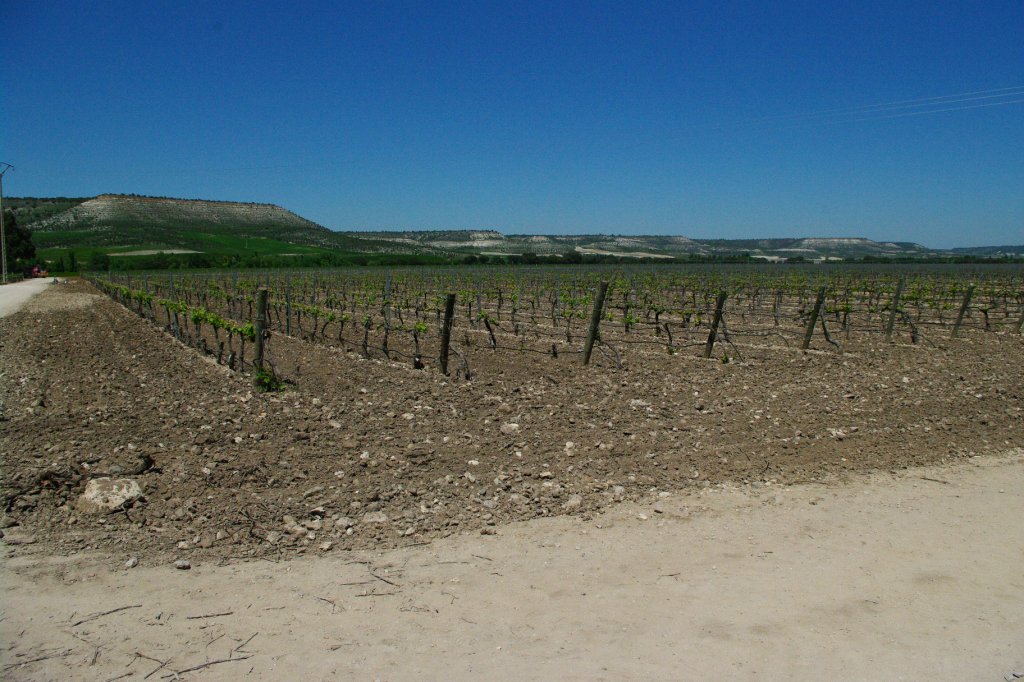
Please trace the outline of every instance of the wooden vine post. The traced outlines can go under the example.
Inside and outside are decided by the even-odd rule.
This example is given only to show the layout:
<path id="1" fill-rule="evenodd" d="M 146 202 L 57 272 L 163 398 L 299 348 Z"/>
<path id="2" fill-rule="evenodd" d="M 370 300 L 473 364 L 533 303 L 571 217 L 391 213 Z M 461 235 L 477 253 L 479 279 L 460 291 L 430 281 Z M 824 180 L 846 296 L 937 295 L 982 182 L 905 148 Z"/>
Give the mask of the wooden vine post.
<path id="1" fill-rule="evenodd" d="M 265 287 L 260 287 L 257 292 L 257 313 L 254 325 L 255 339 L 255 351 L 254 366 L 257 371 L 262 371 L 264 363 L 264 337 L 267 320 L 267 313 L 268 291 Z"/>
<path id="2" fill-rule="evenodd" d="M 822 287 L 819 291 L 806 328 L 804 338 L 801 347 L 802 350 L 808 350 L 813 332 L 819 316 L 821 308 L 824 302 L 826 294 L 826 287 Z"/>
<path id="3" fill-rule="evenodd" d="M 720 326 L 727 297 L 727 292 L 723 290 L 718 293 L 715 310 L 709 335 L 704 350 L 703 356 L 706 360 L 711 357 L 717 336 L 719 326 Z"/>
<path id="4" fill-rule="evenodd" d="M 904 278 L 901 277 L 898 281 L 893 297 L 890 303 L 890 312 L 885 331 L 885 342 L 891 342 L 894 325 L 900 303 L 901 296 L 904 283 Z"/>
<path id="5" fill-rule="evenodd" d="M 588 365 L 590 360 L 594 343 L 600 338 L 599 332 L 599 328 L 603 312 L 604 303 L 609 283 L 601 281 L 599 284 L 594 303 L 588 332 L 585 343 L 584 351 L 583 364 Z"/>
<path id="6" fill-rule="evenodd" d="M 285 334 L 291 336 L 292 301 L 291 298 L 291 276 L 290 272 L 287 276 L 285 285 L 286 303 L 286 323 Z"/>
<path id="7" fill-rule="evenodd" d="M 974 284 L 970 284 L 967 289 L 956 319 L 952 333 L 953 338 L 957 337 L 964 317 L 969 307 L 973 294 L 975 286 Z"/>
<path id="8" fill-rule="evenodd" d="M 445 309 L 441 340 L 440 356 L 439 361 L 442 373 L 448 376 L 448 368 L 450 341 L 455 309 L 456 297 L 455 293 L 449 293 L 446 297 Z"/>

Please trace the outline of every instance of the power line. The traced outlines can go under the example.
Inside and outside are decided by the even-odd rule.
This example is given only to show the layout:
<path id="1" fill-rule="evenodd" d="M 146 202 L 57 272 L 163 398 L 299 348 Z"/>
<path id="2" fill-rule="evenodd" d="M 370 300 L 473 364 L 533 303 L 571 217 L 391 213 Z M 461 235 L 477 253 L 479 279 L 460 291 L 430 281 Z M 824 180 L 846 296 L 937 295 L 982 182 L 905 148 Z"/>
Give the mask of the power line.
<path id="1" fill-rule="evenodd" d="M 937 106 L 964 101 L 998 98 L 1013 97 L 1024 94 L 1024 85 L 954 94 L 881 103 L 830 109 L 804 113 L 764 117 L 756 120 L 770 120 L 784 118 L 836 115 L 847 113 L 853 114 L 870 110 L 883 110 L 891 108 L 910 108 L 930 106 Z"/>
<path id="2" fill-rule="evenodd" d="M 920 110 L 897 115 L 874 117 L 879 119 L 898 118 L 904 115 L 917 115 L 1014 104 L 1019 103 L 1021 99 L 1013 99 L 1024 95 L 1024 85 L 1020 85 L 986 90 L 981 90 L 945 95 L 822 110 L 810 112 L 759 117 L 728 123 L 709 126 L 715 128 L 724 128 L 791 121 L 813 123 L 830 123 L 867 120 L 874 120 L 870 118 L 850 118 L 906 109 L 916 109 Z M 996 99 L 1000 101 L 962 107 L 948 107 L 947 105 Z"/>
<path id="3" fill-rule="evenodd" d="M 884 116 L 855 119 L 851 119 L 847 121 L 837 121 L 840 122 L 854 122 L 880 120 L 910 116 L 923 115 L 946 112 L 959 111 L 975 109 L 1024 103 L 1024 98 L 1007 101 L 984 103 L 958 107 L 925 110 L 919 111 L 905 112 Z"/>
<path id="4" fill-rule="evenodd" d="M 1001 102 L 982 103 L 959 107 L 954 107 L 905 112 L 876 116 L 865 115 L 859 118 L 849 118 L 825 119 L 813 121 L 795 122 L 788 125 L 781 126 L 780 129 L 791 129 L 817 125 L 829 125 L 878 121 L 913 116 L 917 116 L 947 112 L 952 112 L 1024 103 L 1024 98 Z"/>
<path id="5" fill-rule="evenodd" d="M 782 118 L 803 118 L 818 117 L 823 118 L 862 114 L 876 113 L 904 109 L 918 109 L 942 106 L 952 104 L 997 98 L 1002 99 L 1024 95 L 1024 88 L 1017 91 L 1000 94 L 956 98 L 939 101 L 932 101 L 913 104 L 872 105 L 857 109 L 841 110 L 834 110 L 837 113 L 797 114 Z"/>

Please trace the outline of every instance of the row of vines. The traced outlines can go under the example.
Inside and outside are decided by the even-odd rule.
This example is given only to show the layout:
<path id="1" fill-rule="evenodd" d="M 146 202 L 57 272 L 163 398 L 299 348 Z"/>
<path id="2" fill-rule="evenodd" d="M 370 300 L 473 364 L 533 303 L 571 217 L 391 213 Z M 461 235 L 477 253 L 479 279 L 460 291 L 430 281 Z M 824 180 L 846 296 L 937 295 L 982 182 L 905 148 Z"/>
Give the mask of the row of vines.
<path id="1" fill-rule="evenodd" d="M 883 337 L 888 326 L 897 342 L 932 344 L 948 337 L 959 318 L 963 333 L 1020 333 L 1024 316 L 1024 268 L 995 266 L 970 271 L 941 267 L 901 268 L 720 267 L 641 266 L 614 270 L 600 267 L 359 269 L 269 272 L 113 273 L 94 280 L 102 290 L 232 367 L 245 368 L 245 344 L 253 342 L 257 289 L 268 289 L 267 331 L 336 347 L 424 367 L 438 357 L 447 295 L 454 292 L 457 302 L 450 332 L 452 350 L 463 373 L 470 375 L 470 354 L 484 351 L 573 357 L 581 353 L 599 282 L 609 283 L 600 323 L 599 348 L 608 362 L 621 364 L 623 355 L 633 352 L 680 353 L 706 344 L 720 291 L 727 293 L 718 338 L 737 354 L 745 344 L 799 346 L 820 292 L 825 291 L 814 345 L 841 350 L 844 345 Z"/>

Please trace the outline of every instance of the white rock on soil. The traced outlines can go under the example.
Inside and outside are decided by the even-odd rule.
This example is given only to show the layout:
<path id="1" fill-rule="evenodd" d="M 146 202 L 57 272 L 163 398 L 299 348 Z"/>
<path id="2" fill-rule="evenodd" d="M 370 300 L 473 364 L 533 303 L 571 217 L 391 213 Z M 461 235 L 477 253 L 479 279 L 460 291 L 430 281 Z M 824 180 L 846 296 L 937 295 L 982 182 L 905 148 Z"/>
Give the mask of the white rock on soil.
<path id="1" fill-rule="evenodd" d="M 124 478 L 116 479 L 104 477 L 90 480 L 82 494 L 78 499 L 76 507 L 82 513 L 107 513 L 121 508 L 126 504 L 134 501 L 142 497 L 142 489 L 136 480 Z"/>
<path id="2" fill-rule="evenodd" d="M 502 434 L 509 435 L 514 435 L 519 432 L 520 428 L 519 424 L 515 423 L 505 423 L 500 426 L 500 430 Z"/>

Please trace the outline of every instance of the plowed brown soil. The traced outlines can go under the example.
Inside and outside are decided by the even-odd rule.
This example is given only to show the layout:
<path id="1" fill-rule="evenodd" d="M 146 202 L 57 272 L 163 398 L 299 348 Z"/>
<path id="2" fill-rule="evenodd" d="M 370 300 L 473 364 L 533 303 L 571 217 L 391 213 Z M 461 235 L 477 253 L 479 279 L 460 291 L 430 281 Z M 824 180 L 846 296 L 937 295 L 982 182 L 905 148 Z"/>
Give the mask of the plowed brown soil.
<path id="1" fill-rule="evenodd" d="M 653 499 L 663 492 L 739 481 L 767 487 L 802 481 L 830 481 L 856 471 L 893 470 L 1021 446 L 1024 338 L 1010 334 L 977 332 L 924 347 L 867 342 L 849 345 L 845 354 L 744 347 L 742 361 L 703 360 L 692 354 L 630 354 L 620 370 L 602 362 L 583 370 L 577 358 L 474 353 L 474 382 L 454 381 L 436 373 L 277 336 L 270 341 L 271 358 L 295 384 L 281 394 L 253 391 L 249 377 L 228 371 L 82 283 L 52 287 L 21 312 L 0 321 L 2 491 L 8 535 L 29 540 L 18 552 L 69 554 L 90 549 L 144 555 L 148 562 L 176 559 L 197 561 L 413 545 L 462 530 L 484 531 L 509 521 L 564 514 L 587 515 L 622 499 Z M 106 475 L 135 478 L 146 498 L 121 511 L 99 516 L 78 513 L 74 503 L 90 478 Z"/>

